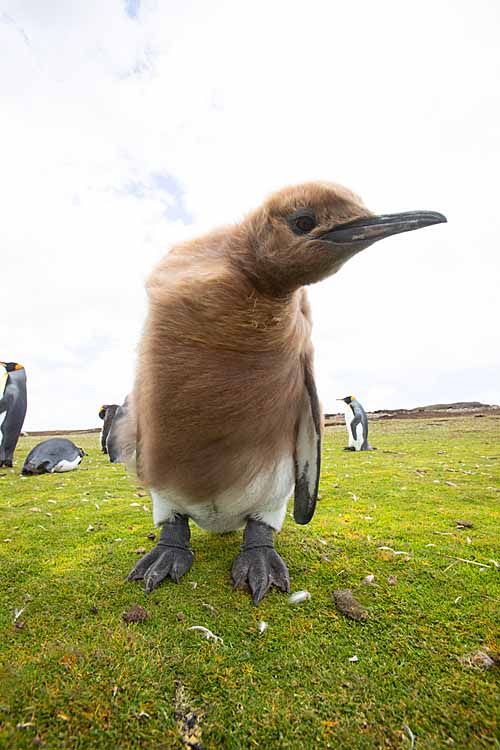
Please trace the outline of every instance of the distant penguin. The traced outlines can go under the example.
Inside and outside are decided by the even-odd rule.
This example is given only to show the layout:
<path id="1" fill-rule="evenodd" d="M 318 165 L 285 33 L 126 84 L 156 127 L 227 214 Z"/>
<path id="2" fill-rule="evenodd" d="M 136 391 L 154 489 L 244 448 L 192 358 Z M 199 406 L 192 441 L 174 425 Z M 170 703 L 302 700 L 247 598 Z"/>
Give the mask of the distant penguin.
<path id="1" fill-rule="evenodd" d="M 129 413 L 128 402 L 128 395 L 125 399 L 124 403 L 115 410 L 112 422 L 110 425 L 106 442 L 106 451 L 109 457 L 110 463 L 119 463 L 125 461 L 122 450 L 120 432 L 120 426 Z"/>
<path id="2" fill-rule="evenodd" d="M 107 445 L 107 440 L 115 414 L 120 405 L 115 404 L 110 405 L 102 405 L 99 411 L 99 418 L 103 420 L 103 425 L 101 433 L 101 449 L 104 454 L 108 454 Z"/>
<path id="3" fill-rule="evenodd" d="M 40 443 L 31 450 L 26 459 L 22 471 L 22 475 L 26 476 L 35 475 L 46 473 L 67 472 L 77 468 L 81 462 L 85 453 L 83 449 L 78 447 L 70 440 L 61 438 L 51 438 Z"/>
<path id="4" fill-rule="evenodd" d="M 366 412 L 358 400 L 353 396 L 348 396 L 342 399 L 337 399 L 344 402 L 345 421 L 350 445 L 343 450 L 358 451 L 374 450 L 368 442 L 368 420 Z"/>
<path id="5" fill-rule="evenodd" d="M 0 430 L 2 435 L 0 446 L 0 467 L 13 467 L 13 456 L 22 428 L 26 413 L 27 405 L 26 373 L 23 366 L 14 362 L 0 362 L 0 415 L 5 414 Z"/>

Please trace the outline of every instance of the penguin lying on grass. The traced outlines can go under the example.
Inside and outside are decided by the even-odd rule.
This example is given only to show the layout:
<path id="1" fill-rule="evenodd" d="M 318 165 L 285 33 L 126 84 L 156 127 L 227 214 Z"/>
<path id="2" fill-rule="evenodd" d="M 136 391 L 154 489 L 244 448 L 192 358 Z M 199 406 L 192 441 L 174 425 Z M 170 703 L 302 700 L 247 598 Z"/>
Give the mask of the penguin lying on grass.
<path id="1" fill-rule="evenodd" d="M 26 372 L 21 364 L 13 362 L 0 362 L 0 415 L 5 414 L 1 424 L 0 459 L 0 467 L 13 467 L 13 457 L 26 415 L 27 405 Z"/>
<path id="2" fill-rule="evenodd" d="M 41 442 L 32 449 L 27 456 L 21 473 L 24 476 L 36 475 L 46 473 L 67 472 L 77 468 L 81 462 L 85 453 L 83 449 L 78 447 L 70 440 L 61 438 L 53 438 Z"/>
<path id="3" fill-rule="evenodd" d="M 240 223 L 178 245 L 159 264 L 148 279 L 149 312 L 142 337 L 134 393 L 134 405 L 124 426 L 122 439 L 133 447 L 137 422 L 137 472 L 152 494 L 154 522 L 162 528 L 159 543 L 134 567 L 128 579 L 144 579 L 147 593 L 168 577 L 178 581 L 191 567 L 194 557 L 190 547 L 189 519 L 208 531 L 224 532 L 244 527 L 243 544 L 231 568 L 234 587 L 248 584 L 255 606 L 273 585 L 288 593 L 290 582 L 287 566 L 273 547 L 273 533 L 281 530 L 290 496 L 294 490 L 294 518 L 298 524 L 307 524 L 314 514 L 320 474 L 322 415 L 314 381 L 311 336 L 311 313 L 304 287 L 336 273 L 347 260 L 382 238 L 447 221 L 442 214 L 425 211 L 376 216 L 348 189 L 330 183 L 309 183 L 279 191 Z"/>
<path id="4" fill-rule="evenodd" d="M 344 403 L 345 420 L 348 436 L 349 445 L 343 450 L 356 451 L 364 451 L 375 450 L 368 444 L 368 420 L 366 412 L 358 400 L 353 396 L 348 396 L 342 399 L 337 399 Z"/>

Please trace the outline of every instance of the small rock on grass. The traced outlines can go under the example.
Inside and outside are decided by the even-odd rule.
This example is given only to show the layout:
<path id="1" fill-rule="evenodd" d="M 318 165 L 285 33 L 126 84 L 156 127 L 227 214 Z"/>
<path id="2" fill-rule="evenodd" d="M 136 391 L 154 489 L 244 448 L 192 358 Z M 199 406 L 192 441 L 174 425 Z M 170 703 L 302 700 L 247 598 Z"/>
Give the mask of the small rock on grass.
<path id="1" fill-rule="evenodd" d="M 129 623 L 142 622 L 146 620 L 149 616 L 147 610 L 143 607 L 139 605 L 134 605 L 127 611 L 122 614 L 122 618 L 125 622 Z"/>
<path id="2" fill-rule="evenodd" d="M 500 665 L 500 653 L 492 652 L 487 647 L 464 655 L 459 659 L 462 664 L 467 667 L 472 667 L 478 669 L 486 670 L 496 665 Z"/>
<path id="3" fill-rule="evenodd" d="M 465 520 L 456 520 L 456 522 L 455 522 L 458 527 L 465 528 L 472 528 L 473 526 L 474 525 L 470 522 Z"/>
<path id="4" fill-rule="evenodd" d="M 154 541 L 156 538 L 156 534 L 152 532 L 151 532 L 147 534 L 147 539 Z"/>
<path id="5" fill-rule="evenodd" d="M 395 576 L 389 576 L 387 580 L 388 584 L 391 585 L 396 585 L 397 583 L 397 577 Z"/>
<path id="6" fill-rule="evenodd" d="M 340 589 L 334 591 L 333 597 L 338 610 L 347 617 L 356 621 L 366 621 L 369 617 L 368 612 L 354 597 L 350 589 Z"/>

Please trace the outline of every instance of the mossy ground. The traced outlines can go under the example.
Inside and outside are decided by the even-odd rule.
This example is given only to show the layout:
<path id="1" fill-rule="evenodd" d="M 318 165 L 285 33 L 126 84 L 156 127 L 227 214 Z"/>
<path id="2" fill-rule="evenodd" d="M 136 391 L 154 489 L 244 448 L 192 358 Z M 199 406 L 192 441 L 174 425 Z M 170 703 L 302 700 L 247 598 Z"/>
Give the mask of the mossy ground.
<path id="1" fill-rule="evenodd" d="M 482 647 L 500 651 L 500 572 L 490 560 L 500 561 L 500 420 L 488 417 L 373 423 L 371 437 L 376 453 L 344 453 L 345 428 L 330 428 L 325 437 L 320 501 L 311 525 L 299 528 L 288 517 L 276 547 L 289 565 L 293 590 L 308 589 L 312 598 L 296 606 L 274 590 L 256 610 L 245 593 L 231 591 L 228 571 L 240 545 L 240 533 L 217 536 L 193 528 L 194 567 L 178 587 L 169 581 L 147 598 L 138 583 L 125 583 L 125 576 L 137 560 L 136 548 L 153 546 L 147 535 L 152 529 L 149 497 L 140 496 L 139 484 L 99 452 L 97 434 L 73 438 L 89 452 L 80 471 L 22 479 L 18 472 L 25 454 L 39 439 L 23 438 L 18 445 L 16 471 L 0 470 L 1 607 L 0 744 L 1 748 L 180 748 L 179 716 L 194 711 L 201 727 L 201 742 L 205 748 L 411 748 L 407 725 L 415 735 L 415 748 L 500 748 L 499 666 L 484 671 L 463 665 L 459 657 Z M 348 620 L 337 612 L 331 597 L 336 588 L 350 588 L 371 614 L 365 624 Z M 125 624 L 121 614 L 134 604 L 146 606 L 150 616 L 144 623 Z M 223 643 L 203 640 L 191 625 L 204 625 L 223 639 Z M 457 562 L 456 557 L 485 563 L 488 567 Z M 456 520 L 470 521 L 472 529 L 457 529 Z M 361 584 L 368 574 L 375 575 L 374 586 Z M 261 619 L 270 625 L 262 635 L 257 628 Z M 14 627 L 14 610 L 24 608 L 17 623 Z M 382 546 L 407 553 L 396 555 Z"/>

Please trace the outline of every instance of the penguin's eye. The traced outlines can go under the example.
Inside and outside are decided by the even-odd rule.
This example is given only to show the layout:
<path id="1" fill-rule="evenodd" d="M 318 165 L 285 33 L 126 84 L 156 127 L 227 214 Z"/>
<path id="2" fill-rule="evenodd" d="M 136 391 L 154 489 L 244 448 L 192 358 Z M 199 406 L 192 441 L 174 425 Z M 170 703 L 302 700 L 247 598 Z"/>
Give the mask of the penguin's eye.
<path id="1" fill-rule="evenodd" d="M 317 224 L 315 216 L 312 214 L 306 213 L 302 213 L 299 215 L 295 215 L 290 218 L 290 226 L 292 230 L 295 234 L 302 235 L 306 234 L 310 232 L 315 228 Z"/>

